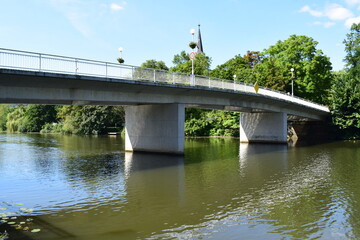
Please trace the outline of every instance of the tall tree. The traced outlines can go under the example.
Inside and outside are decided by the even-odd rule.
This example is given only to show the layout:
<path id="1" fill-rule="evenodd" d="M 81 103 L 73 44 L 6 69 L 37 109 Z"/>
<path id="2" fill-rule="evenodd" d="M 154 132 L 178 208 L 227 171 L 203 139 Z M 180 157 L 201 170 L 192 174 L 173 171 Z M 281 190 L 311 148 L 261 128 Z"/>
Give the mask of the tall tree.
<path id="1" fill-rule="evenodd" d="M 345 60 L 347 68 L 347 72 L 336 73 L 330 97 L 333 119 L 334 124 L 338 126 L 342 131 L 346 139 L 347 138 L 360 138 L 360 115 L 359 111 L 360 107 L 360 24 L 353 24 L 349 33 L 344 41 L 346 53 L 347 53 Z"/>
<path id="2" fill-rule="evenodd" d="M 345 58 L 346 66 L 348 67 L 349 73 L 353 75 L 354 76 L 359 76 L 360 74 L 360 23 L 356 24 L 353 24 L 351 28 L 351 32 L 347 34 L 347 39 L 344 40 L 345 48 L 345 50 L 347 54 Z"/>
<path id="3" fill-rule="evenodd" d="M 85 134 L 101 134 L 105 132 L 107 127 L 112 127 L 116 125 L 121 125 L 124 121 L 124 111 L 122 107 L 112 106 L 62 106 L 58 112 L 58 117 L 62 123 L 63 127 L 62 131 L 66 133 Z"/>
<path id="4" fill-rule="evenodd" d="M 163 61 L 157 61 L 153 59 L 149 60 L 146 60 L 143 64 L 142 62 L 141 67 L 148 68 L 156 69 L 161 70 L 169 70 L 169 69 Z"/>
<path id="5" fill-rule="evenodd" d="M 247 61 L 240 55 L 236 55 L 235 57 L 229 60 L 223 64 L 217 66 L 215 69 L 211 71 L 211 76 L 218 78 L 224 79 L 233 80 L 235 75 L 242 69 L 248 68 Z M 237 79 L 241 79 L 240 76 L 236 76 Z"/>
<path id="6" fill-rule="evenodd" d="M 360 138 L 360 111 L 359 113 L 360 105 L 360 76 L 355 77 L 348 73 L 344 72 L 336 74 L 332 89 L 331 95 L 332 105 L 331 103 L 332 114 L 334 124 L 338 126 L 342 131 L 346 138 Z"/>
<path id="7" fill-rule="evenodd" d="M 175 65 L 174 67 L 170 68 L 171 71 L 185 73 L 191 74 L 192 72 L 192 62 L 189 57 L 184 50 L 181 53 L 174 56 L 173 61 Z M 209 75 L 210 72 L 211 58 L 205 55 L 205 54 L 201 53 L 197 54 L 194 60 L 194 74 L 197 75 Z"/>
<path id="8" fill-rule="evenodd" d="M 291 90 L 291 74 L 290 69 L 295 68 L 294 89 L 294 94 L 307 99 L 321 103 L 326 103 L 328 92 L 331 86 L 332 74 L 331 75 L 332 66 L 329 59 L 321 50 L 317 49 L 318 42 L 310 37 L 304 36 L 291 35 L 286 41 L 279 41 L 274 45 L 265 50 L 263 54 L 263 62 L 260 64 L 256 64 L 254 70 L 258 79 L 260 84 L 280 90 L 290 92 Z"/>

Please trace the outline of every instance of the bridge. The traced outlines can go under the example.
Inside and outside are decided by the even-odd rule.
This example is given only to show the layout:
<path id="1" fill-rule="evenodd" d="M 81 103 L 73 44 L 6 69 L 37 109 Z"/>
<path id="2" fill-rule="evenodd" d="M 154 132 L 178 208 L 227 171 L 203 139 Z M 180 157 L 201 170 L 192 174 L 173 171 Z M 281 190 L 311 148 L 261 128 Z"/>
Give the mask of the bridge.
<path id="1" fill-rule="evenodd" d="M 184 153 L 184 124 L 186 107 L 224 110 L 242 112 L 240 116 L 240 142 L 264 142 L 285 143 L 287 139 L 287 117 L 296 117 L 314 120 L 323 120 L 331 114 L 327 107 L 293 96 L 261 87 L 256 93 L 253 86 L 233 81 L 208 77 L 191 75 L 127 65 L 76 58 L 0 48 L 0 103 L 23 104 L 121 105 L 125 105 L 125 129 L 126 134 L 125 151 L 142 151 L 176 153 Z"/>

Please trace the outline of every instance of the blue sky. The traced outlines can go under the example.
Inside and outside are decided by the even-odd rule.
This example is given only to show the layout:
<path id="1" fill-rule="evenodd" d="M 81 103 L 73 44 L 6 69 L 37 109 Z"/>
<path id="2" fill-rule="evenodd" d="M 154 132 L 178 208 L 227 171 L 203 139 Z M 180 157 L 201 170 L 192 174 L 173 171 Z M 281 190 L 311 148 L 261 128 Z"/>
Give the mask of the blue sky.
<path id="1" fill-rule="evenodd" d="M 123 56 L 126 64 L 139 65 L 149 59 L 163 60 L 168 66 L 172 66 L 173 56 L 183 50 L 190 52 L 188 44 L 191 40 L 190 30 L 200 24 L 204 50 L 206 54 L 212 58 L 212 69 L 239 54 L 244 55 L 247 50 L 261 51 L 280 40 L 284 40 L 293 34 L 310 36 L 319 42 L 318 48 L 330 57 L 334 70 L 343 69 L 343 59 L 345 55 L 343 41 L 349 31 L 349 26 L 354 22 L 360 22 L 360 0 L 251 0 L 209 0 L 205 1 L 195 0 L 68 0 L 0 0 L 0 47 L 14 49 L 114 62 L 119 55 L 118 48 L 123 47 Z"/>

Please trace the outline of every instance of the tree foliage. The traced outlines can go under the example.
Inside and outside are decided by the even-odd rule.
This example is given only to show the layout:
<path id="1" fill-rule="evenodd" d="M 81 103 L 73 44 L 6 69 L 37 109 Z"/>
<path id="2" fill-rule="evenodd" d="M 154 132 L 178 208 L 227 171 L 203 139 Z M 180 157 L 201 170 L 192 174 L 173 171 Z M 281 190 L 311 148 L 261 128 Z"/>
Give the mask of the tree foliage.
<path id="1" fill-rule="evenodd" d="M 56 122 L 56 113 L 55 106 L 49 105 L 31 105 L 25 106 L 21 105 L 8 112 L 7 116 L 6 129 L 11 132 L 39 132 L 44 124 L 49 123 Z"/>
<path id="2" fill-rule="evenodd" d="M 346 35 L 347 37 L 344 41 L 345 46 L 345 50 L 347 54 L 345 58 L 346 66 L 348 67 L 349 73 L 353 75 L 354 76 L 359 76 L 360 74 L 360 23 L 356 24 L 353 24 L 349 33 Z"/>
<path id="3" fill-rule="evenodd" d="M 161 61 L 157 61 L 153 59 L 150 60 L 146 60 L 143 64 L 142 62 L 141 67 L 148 68 L 156 69 L 161 70 L 166 70 L 166 71 L 170 69 L 166 66 L 165 62 Z"/>
<path id="4" fill-rule="evenodd" d="M 169 69 L 171 70 L 169 71 L 192 74 L 192 62 L 189 57 L 184 50 L 181 53 L 174 56 L 173 62 L 175 66 Z M 197 75 L 203 75 L 208 76 L 210 72 L 211 58 L 207 56 L 204 54 L 198 53 L 200 54 L 197 54 L 194 60 L 194 74 Z"/>
<path id="5" fill-rule="evenodd" d="M 62 124 L 62 132 L 68 133 L 83 134 L 101 134 L 106 132 L 106 128 L 112 126 L 121 125 L 124 121 L 124 111 L 122 107 L 106 106 L 62 106 L 58 113 L 58 116 Z"/>
<path id="6" fill-rule="evenodd" d="M 190 136 L 226 136 L 239 137 L 239 113 L 230 112 L 226 111 L 214 110 L 188 109 L 186 109 L 185 134 L 185 135 Z"/>
<path id="7" fill-rule="evenodd" d="M 346 137 L 360 138 L 360 80 L 360 76 L 354 78 L 351 74 L 345 73 L 339 73 L 335 78 L 334 83 L 332 88 L 332 92 L 331 96 L 332 102 L 331 109 L 332 107 L 333 120 L 334 124 L 338 126 L 342 130 L 343 130 Z"/>
<path id="8" fill-rule="evenodd" d="M 56 114 L 55 106 L 51 105 L 29 105 L 26 109 L 24 117 L 22 122 L 23 126 L 25 132 L 39 132 L 42 128 L 42 126 L 46 123 L 51 123 L 56 122 Z"/>
<path id="9" fill-rule="evenodd" d="M 360 105 L 360 24 L 354 24 L 351 28 L 350 33 L 345 37 L 347 37 L 344 41 L 346 53 L 345 61 L 347 64 L 347 71 L 336 74 L 332 88 L 332 91 L 330 96 L 333 119 L 334 124 L 338 126 L 342 131 L 345 138 L 360 138 L 360 111 L 359 113 Z"/>
<path id="10" fill-rule="evenodd" d="M 291 90 L 291 68 L 295 68 L 294 89 L 294 94 L 297 96 L 320 103 L 326 102 L 328 93 L 331 86 L 332 75 L 331 72 L 332 66 L 328 57 L 320 50 L 316 48 L 318 43 L 310 37 L 304 36 L 291 35 L 286 41 L 279 41 L 274 45 L 265 50 L 263 54 L 263 59 L 261 64 L 256 64 L 254 69 L 260 85 L 270 87 L 278 90 L 290 92 Z"/>
<path id="11" fill-rule="evenodd" d="M 0 107 L 0 131 L 5 131 L 6 129 L 7 120 L 7 116 L 12 110 L 12 109 L 9 105 L 3 104 L 1 104 Z"/>

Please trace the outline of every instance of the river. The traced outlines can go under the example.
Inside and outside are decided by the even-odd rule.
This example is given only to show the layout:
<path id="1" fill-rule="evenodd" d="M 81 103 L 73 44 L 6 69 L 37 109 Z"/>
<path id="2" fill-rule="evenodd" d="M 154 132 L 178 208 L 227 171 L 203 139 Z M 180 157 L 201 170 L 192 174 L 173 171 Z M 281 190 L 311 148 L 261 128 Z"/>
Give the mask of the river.
<path id="1" fill-rule="evenodd" d="M 0 227 L 10 229 L 10 239 L 91 239 L 283 239 L 360 239 L 360 142 L 344 141 L 313 145 L 288 145 L 240 144 L 238 139 L 224 138 L 187 138 L 185 144 L 185 156 L 174 156 L 124 152 L 124 140 L 119 136 L 80 136 L 25 134 L 0 134 L 0 218 L 5 218 Z M 16 226 L 29 226 L 26 230 L 15 230 Z M 37 233 L 31 233 L 31 229 L 39 229 Z"/>

